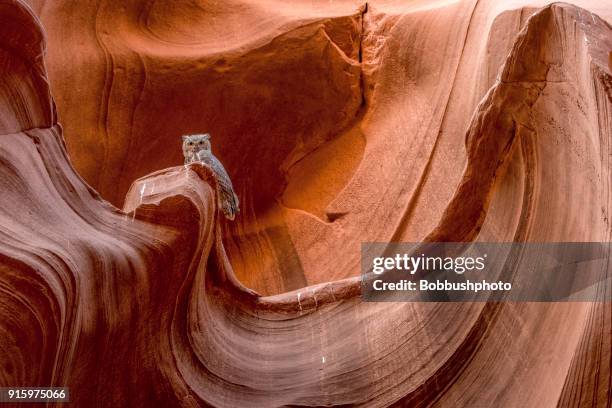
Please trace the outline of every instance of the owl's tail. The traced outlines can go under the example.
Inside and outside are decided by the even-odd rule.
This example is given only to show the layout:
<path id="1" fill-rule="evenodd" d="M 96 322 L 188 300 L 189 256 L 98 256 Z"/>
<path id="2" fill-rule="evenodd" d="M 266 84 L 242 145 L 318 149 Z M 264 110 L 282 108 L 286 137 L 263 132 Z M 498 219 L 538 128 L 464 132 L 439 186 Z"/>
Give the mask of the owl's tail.
<path id="1" fill-rule="evenodd" d="M 225 216 L 229 220 L 234 220 L 236 215 L 240 212 L 239 204 L 239 200 L 235 193 L 232 192 L 231 194 L 226 194 L 225 197 L 220 197 L 221 199 L 220 206 Z"/>

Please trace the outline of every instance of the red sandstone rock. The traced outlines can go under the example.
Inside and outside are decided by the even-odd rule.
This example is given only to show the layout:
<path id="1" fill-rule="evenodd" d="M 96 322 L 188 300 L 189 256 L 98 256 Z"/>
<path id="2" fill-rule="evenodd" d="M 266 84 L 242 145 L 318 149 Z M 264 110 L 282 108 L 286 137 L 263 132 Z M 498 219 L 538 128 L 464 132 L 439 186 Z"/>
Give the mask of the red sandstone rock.
<path id="1" fill-rule="evenodd" d="M 0 131 L 0 386 L 70 386 L 73 406 L 313 406 L 338 405 L 385 406 L 396 403 L 412 406 L 605 406 L 610 403 L 611 309 L 609 303 L 549 304 L 487 304 L 363 303 L 359 296 L 359 243 L 373 240 L 609 241 L 609 154 L 612 92 L 609 59 L 612 37 L 609 8 L 597 2 L 523 9 L 497 2 L 372 2 L 367 8 L 356 2 L 229 2 L 195 5 L 189 2 L 31 2 L 34 13 L 18 0 L 0 0 Z M 236 224 L 225 224 L 217 213 L 213 176 L 201 165 L 180 166 L 180 134 L 211 130 L 214 147 L 232 174 L 244 208 Z M 41 17 L 48 37 L 46 63 L 62 126 L 58 124 L 43 62 L 43 30 L 35 14 Z"/>

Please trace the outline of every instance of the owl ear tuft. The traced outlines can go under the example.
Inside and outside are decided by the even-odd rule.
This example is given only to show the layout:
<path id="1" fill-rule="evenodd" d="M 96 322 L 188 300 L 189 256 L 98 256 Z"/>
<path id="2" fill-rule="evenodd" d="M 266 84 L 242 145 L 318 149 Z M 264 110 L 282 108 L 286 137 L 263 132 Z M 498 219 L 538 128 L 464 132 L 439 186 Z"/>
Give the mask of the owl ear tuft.
<path id="1" fill-rule="evenodd" d="M 211 136 L 209 133 L 205 133 L 203 136 L 205 140 L 210 140 Z"/>
<path id="2" fill-rule="evenodd" d="M 183 141 L 185 141 L 189 139 L 189 136 L 187 135 L 183 135 L 182 138 Z"/>

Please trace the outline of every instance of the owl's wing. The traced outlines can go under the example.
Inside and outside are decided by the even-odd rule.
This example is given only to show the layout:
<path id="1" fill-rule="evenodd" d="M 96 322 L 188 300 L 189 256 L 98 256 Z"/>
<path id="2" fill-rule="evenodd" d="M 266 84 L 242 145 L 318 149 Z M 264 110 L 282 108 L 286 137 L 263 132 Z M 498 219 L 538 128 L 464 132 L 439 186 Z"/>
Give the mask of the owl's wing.
<path id="1" fill-rule="evenodd" d="M 219 188 L 218 191 L 220 204 L 225 215 L 228 219 L 233 220 L 236 214 L 240 211 L 238 198 L 234 192 L 231 180 L 227 172 L 221 162 L 211 153 L 206 160 L 215 174 Z"/>

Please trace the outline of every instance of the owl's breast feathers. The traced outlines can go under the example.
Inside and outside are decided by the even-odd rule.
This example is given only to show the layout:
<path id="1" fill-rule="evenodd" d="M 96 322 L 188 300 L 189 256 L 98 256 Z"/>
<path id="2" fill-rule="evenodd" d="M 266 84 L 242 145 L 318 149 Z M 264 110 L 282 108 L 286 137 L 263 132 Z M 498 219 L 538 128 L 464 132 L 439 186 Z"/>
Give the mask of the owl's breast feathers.
<path id="1" fill-rule="evenodd" d="M 184 164 L 186 165 L 194 162 L 199 161 L 198 156 L 195 152 L 191 152 L 187 151 L 184 150 L 183 152 L 185 160 L 184 159 Z"/>

